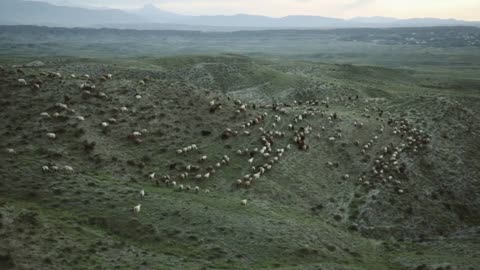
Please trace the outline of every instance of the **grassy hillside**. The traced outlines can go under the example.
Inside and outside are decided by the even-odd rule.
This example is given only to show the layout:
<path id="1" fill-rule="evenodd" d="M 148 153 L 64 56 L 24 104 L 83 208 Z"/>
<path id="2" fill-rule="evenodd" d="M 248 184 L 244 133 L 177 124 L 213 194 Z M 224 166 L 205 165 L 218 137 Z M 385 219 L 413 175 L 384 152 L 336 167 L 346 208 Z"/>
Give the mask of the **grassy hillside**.
<path id="1" fill-rule="evenodd" d="M 468 75 L 448 77 L 438 71 L 429 73 L 406 69 L 251 58 L 239 55 L 215 55 L 108 59 L 64 57 L 3 57 L 0 81 L 1 122 L 0 187 L 0 269 L 295 269 L 474 269 L 480 262 L 478 227 L 480 223 L 479 174 L 479 80 Z M 285 132 L 285 137 L 273 136 L 272 152 L 268 158 L 253 150 L 262 147 L 260 126 L 267 132 Z M 300 150 L 293 141 L 295 133 L 287 127 L 290 123 L 298 133 L 303 128 L 313 128 L 306 138 L 309 150 Z M 255 173 L 267 163 L 273 167 L 246 187 L 244 175 Z M 199 186 L 199 192 L 181 190 L 165 183 L 163 175 L 180 185 Z M 379 164 L 376 160 L 388 163 L 383 180 L 371 170 Z M 397 160 L 402 171 L 394 169 L 390 158 L 395 147 L 402 147 Z M 415 149 L 408 141 L 409 136 L 431 140 Z M 243 124 L 266 113 L 265 119 L 253 126 L 242 128 Z M 198 172 L 191 171 L 185 180 L 180 177 L 188 165 L 200 166 Z M 199 149 L 178 155 L 177 150 L 195 143 Z M 220 138 L 227 127 L 240 133 L 227 139 Z M 197 174 L 206 175 L 210 165 L 217 171 L 210 178 L 195 179 Z M 141 144 L 126 137 L 142 129 Z M 402 124 L 410 126 L 405 137 L 394 133 Z M 96 84 L 88 94 L 79 88 L 82 83 Z M 246 112 L 238 113 L 237 99 L 248 105 Z M 210 112 L 212 99 L 223 107 L 214 113 Z M 216 167 L 225 154 L 230 157 L 229 164 Z M 135 215 L 131 209 L 140 202 L 142 211 Z M 47 138 L 49 131 L 58 135 L 54 141 Z M 239 155 L 236 151 L 246 149 L 253 153 Z M 25 64 L 34 60 L 43 61 L 35 66 Z M 21 86 L 18 78 L 26 79 L 28 86 Z M 109 73 L 113 75 L 111 80 L 100 80 Z M 286 151 L 280 157 L 275 151 L 282 148 Z M 73 172 L 64 171 L 63 166 L 72 166 Z M 65 103 L 69 109 L 58 107 L 56 103 Z M 208 158 L 202 163 L 198 161 L 203 154 Z M 48 166 L 50 171 L 42 173 L 42 166 Z M 242 185 L 236 186 L 236 179 L 243 179 Z M 142 199 L 139 192 L 143 189 L 147 195 Z M 277 102 L 280 112 L 271 108 Z M 246 207 L 241 205 L 243 198 L 248 200 Z M 60 72 L 63 77 L 57 77 L 51 72 Z M 371 146 L 362 154 L 365 143 Z M 107 128 L 100 125 L 111 120 Z M 295 122 L 300 114 L 304 120 Z M 46 111 L 51 117 L 41 117 Z"/>

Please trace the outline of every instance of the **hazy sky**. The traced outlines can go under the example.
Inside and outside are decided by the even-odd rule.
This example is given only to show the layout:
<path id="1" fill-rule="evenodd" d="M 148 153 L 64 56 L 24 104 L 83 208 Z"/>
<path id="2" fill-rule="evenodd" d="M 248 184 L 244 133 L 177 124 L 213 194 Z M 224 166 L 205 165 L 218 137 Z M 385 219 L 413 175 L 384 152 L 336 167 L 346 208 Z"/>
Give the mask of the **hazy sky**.
<path id="1" fill-rule="evenodd" d="M 162 9 L 173 12 L 192 15 L 208 15 L 244 13 L 277 17 L 289 15 L 313 15 L 348 18 L 359 16 L 385 16 L 402 18 L 423 17 L 453 18 L 469 20 L 480 20 L 480 0 L 39 0 L 58 4 L 83 6 L 110 7 L 126 9 L 139 7 L 145 4 L 151 3 Z"/>

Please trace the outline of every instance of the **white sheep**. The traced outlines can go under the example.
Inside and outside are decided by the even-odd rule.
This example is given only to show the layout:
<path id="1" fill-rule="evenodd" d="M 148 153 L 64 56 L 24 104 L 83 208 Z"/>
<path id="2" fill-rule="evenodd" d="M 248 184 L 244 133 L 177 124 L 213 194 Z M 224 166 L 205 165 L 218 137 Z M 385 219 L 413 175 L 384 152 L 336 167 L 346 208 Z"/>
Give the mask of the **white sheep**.
<path id="1" fill-rule="evenodd" d="M 16 151 L 12 148 L 7 148 L 6 151 L 7 153 L 12 154 L 16 154 Z"/>
<path id="2" fill-rule="evenodd" d="M 24 85 L 24 86 L 28 85 L 28 84 L 25 79 L 18 79 L 18 81 L 20 85 Z"/>
<path id="3" fill-rule="evenodd" d="M 50 171 L 49 167 L 47 166 L 42 166 L 42 172 L 44 172 L 45 173 Z"/>
<path id="4" fill-rule="evenodd" d="M 247 199 L 243 199 L 242 201 L 241 199 L 241 204 L 242 206 L 246 206 L 247 204 Z"/>
<path id="5" fill-rule="evenodd" d="M 120 108 L 120 111 L 125 112 L 129 111 L 128 110 L 128 108 L 124 106 Z"/>
<path id="6" fill-rule="evenodd" d="M 55 133 L 48 133 L 46 134 L 47 138 L 48 138 L 52 140 L 55 140 L 57 136 L 56 135 Z"/>
<path id="7" fill-rule="evenodd" d="M 149 178 L 152 180 L 154 180 L 155 176 L 155 172 L 151 172 L 153 173 L 149 174 Z"/>
<path id="8" fill-rule="evenodd" d="M 252 162 L 253 164 L 254 158 L 250 158 L 248 161 L 251 165 Z"/>
<path id="9" fill-rule="evenodd" d="M 133 207 L 133 212 L 136 214 L 140 213 L 141 209 L 141 204 L 137 204 L 139 205 Z"/>
<path id="10" fill-rule="evenodd" d="M 140 195 L 141 199 L 143 199 L 145 195 L 145 190 L 143 189 L 141 190 L 140 191 Z"/>
<path id="11" fill-rule="evenodd" d="M 135 98 L 138 100 L 142 98 L 142 96 L 138 94 L 136 96 L 135 94 Z"/>
<path id="12" fill-rule="evenodd" d="M 68 105 L 61 103 L 56 103 L 55 106 L 65 110 L 68 110 Z"/>
<path id="13" fill-rule="evenodd" d="M 75 170 L 70 166 L 66 166 L 68 165 L 64 166 L 64 170 L 68 172 L 72 172 Z"/>
<path id="14" fill-rule="evenodd" d="M 106 122 L 102 122 L 101 124 L 103 128 L 104 127 L 105 128 L 109 126 L 110 125 Z"/>
<path id="15" fill-rule="evenodd" d="M 83 121 L 86 119 L 82 116 L 76 116 L 76 119 L 79 121 Z"/>

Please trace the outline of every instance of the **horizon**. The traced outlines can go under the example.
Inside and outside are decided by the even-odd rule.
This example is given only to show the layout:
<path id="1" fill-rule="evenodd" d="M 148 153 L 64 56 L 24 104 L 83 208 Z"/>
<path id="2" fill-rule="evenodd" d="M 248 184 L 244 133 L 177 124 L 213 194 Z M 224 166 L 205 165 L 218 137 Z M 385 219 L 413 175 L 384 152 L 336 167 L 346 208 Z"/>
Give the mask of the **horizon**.
<path id="1" fill-rule="evenodd" d="M 449 19 L 471 21 L 480 21 L 480 1 L 464 0 L 454 1 L 448 0 L 441 2 L 430 0 L 416 1 L 408 0 L 404 1 L 386 0 L 382 1 L 376 0 L 344 0 L 333 3 L 323 0 L 284 0 L 276 1 L 276 4 L 271 4 L 274 0 L 263 1 L 259 4 L 252 0 L 241 1 L 197 0 L 184 0 L 180 1 L 166 0 L 141 0 L 137 1 L 125 0 L 116 1 L 110 0 L 30 0 L 40 2 L 45 2 L 56 5 L 97 9 L 108 8 L 129 11 L 141 8 L 148 5 L 152 5 L 163 11 L 188 16 L 221 16 L 244 15 L 263 16 L 275 18 L 280 18 L 290 16 L 316 16 L 343 19 L 382 17 L 396 19 L 434 18 L 441 19 Z M 418 8 L 412 11 L 409 7 L 414 1 Z M 385 10 L 396 10 L 396 14 Z M 436 9 L 428 9 L 435 4 Z"/>

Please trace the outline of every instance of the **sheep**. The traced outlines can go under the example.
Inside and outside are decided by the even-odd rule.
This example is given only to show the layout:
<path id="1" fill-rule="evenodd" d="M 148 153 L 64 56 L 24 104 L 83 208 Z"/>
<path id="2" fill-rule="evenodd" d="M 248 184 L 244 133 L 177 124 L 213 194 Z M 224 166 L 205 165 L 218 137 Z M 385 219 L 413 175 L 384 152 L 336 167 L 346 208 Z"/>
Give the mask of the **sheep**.
<path id="1" fill-rule="evenodd" d="M 46 134 L 47 138 L 48 138 L 52 140 L 55 140 L 57 137 L 55 133 L 48 133 Z"/>
<path id="2" fill-rule="evenodd" d="M 16 154 L 16 151 L 12 148 L 7 148 L 6 151 L 7 153 L 12 154 Z"/>
<path id="3" fill-rule="evenodd" d="M 138 94 L 134 96 L 136 97 L 135 98 L 138 100 L 142 99 L 142 96 Z"/>
<path id="4" fill-rule="evenodd" d="M 43 173 L 49 172 L 50 170 L 51 169 L 47 166 L 42 166 L 41 168 Z"/>
<path id="5" fill-rule="evenodd" d="M 144 80 L 140 80 L 139 83 L 141 85 L 145 85 L 145 81 Z"/>
<path id="6" fill-rule="evenodd" d="M 28 85 L 28 84 L 25 79 L 18 79 L 18 83 L 21 85 L 25 86 Z"/>
<path id="7" fill-rule="evenodd" d="M 76 78 L 76 75 L 75 74 L 71 74 L 70 77 L 72 78 Z"/>
<path id="8" fill-rule="evenodd" d="M 155 172 L 152 172 L 151 175 L 150 173 L 148 177 L 152 180 L 154 179 L 156 175 Z"/>
<path id="9" fill-rule="evenodd" d="M 56 103 L 55 106 L 62 109 L 67 110 L 68 110 L 68 105 L 61 103 Z"/>
<path id="10" fill-rule="evenodd" d="M 243 199 L 242 201 L 241 199 L 241 204 L 242 206 L 246 206 L 247 204 L 247 199 Z"/>
<path id="11" fill-rule="evenodd" d="M 237 179 L 235 182 L 236 186 L 239 187 L 242 185 L 243 181 L 241 179 Z"/>
<path id="12" fill-rule="evenodd" d="M 102 122 L 101 125 L 101 126 L 105 128 L 109 126 L 110 125 L 106 122 Z"/>
<path id="13" fill-rule="evenodd" d="M 200 192 L 200 188 L 197 186 L 194 187 L 194 192 L 198 194 Z"/>
<path id="14" fill-rule="evenodd" d="M 129 111 L 128 110 L 128 108 L 124 106 L 123 105 L 120 109 L 120 111 L 125 112 Z"/>
<path id="15" fill-rule="evenodd" d="M 86 119 L 82 116 L 76 116 L 76 119 L 80 121 L 84 121 Z"/>
<path id="16" fill-rule="evenodd" d="M 254 159 L 253 157 L 248 160 L 248 161 L 250 164 L 253 163 Z"/>
<path id="17" fill-rule="evenodd" d="M 111 80 L 113 76 L 112 74 L 108 74 L 107 73 L 106 78 Z"/>
<path id="18" fill-rule="evenodd" d="M 203 177 L 206 179 L 210 178 L 211 173 L 206 173 Z"/>
<path id="19" fill-rule="evenodd" d="M 145 190 L 143 189 L 141 190 L 140 191 L 140 198 L 143 199 L 145 195 Z"/>
<path id="20" fill-rule="evenodd" d="M 240 112 L 246 112 L 246 105 L 244 104 L 243 103 L 240 107 Z"/>
<path id="21" fill-rule="evenodd" d="M 131 134 L 135 137 L 139 137 L 143 134 L 137 131 L 136 131 Z"/>
<path id="22" fill-rule="evenodd" d="M 82 83 L 80 86 L 80 89 L 83 90 L 95 90 L 96 88 L 96 86 L 95 85 L 91 85 L 86 83 Z"/>
<path id="23" fill-rule="evenodd" d="M 199 160 L 199 162 L 204 162 L 207 158 L 207 156 L 206 155 L 202 156 Z"/>
<path id="24" fill-rule="evenodd" d="M 41 117 L 50 118 L 51 117 L 48 112 L 42 112 L 40 115 Z"/>
<path id="25" fill-rule="evenodd" d="M 133 211 L 135 215 L 136 214 L 140 213 L 141 209 L 141 204 L 137 204 L 139 205 L 133 207 Z"/>
<path id="26" fill-rule="evenodd" d="M 183 191 L 184 189 L 184 185 L 182 184 L 181 183 L 178 187 L 179 192 L 180 191 Z"/>
<path id="27" fill-rule="evenodd" d="M 65 171 L 69 172 L 73 172 L 75 170 L 70 166 L 65 165 L 64 168 Z"/>

